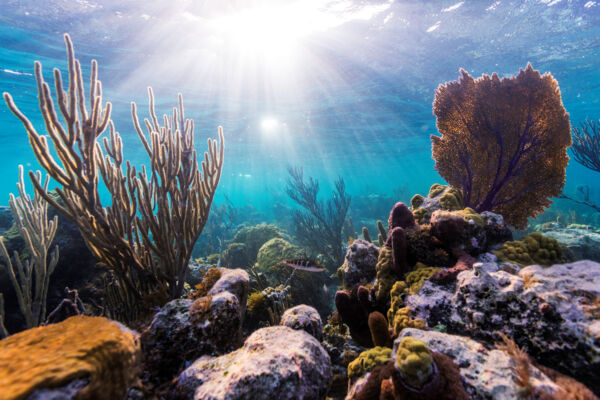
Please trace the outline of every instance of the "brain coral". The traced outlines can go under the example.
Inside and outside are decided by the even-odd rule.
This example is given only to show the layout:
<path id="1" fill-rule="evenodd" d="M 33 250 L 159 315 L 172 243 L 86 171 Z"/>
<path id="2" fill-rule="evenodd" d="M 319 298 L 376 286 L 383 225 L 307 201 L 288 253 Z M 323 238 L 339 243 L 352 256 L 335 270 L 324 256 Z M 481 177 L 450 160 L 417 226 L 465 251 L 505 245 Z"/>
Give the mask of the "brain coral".
<path id="1" fill-rule="evenodd" d="M 503 215 L 508 223 L 518 228 L 525 228 L 528 218 L 538 214 L 551 204 L 550 198 L 561 194 L 565 181 L 565 169 L 568 163 L 567 148 L 571 143 L 569 116 L 563 105 L 557 81 L 548 73 L 541 75 L 529 65 L 516 76 L 500 79 L 496 73 L 475 79 L 461 69 L 461 79 L 438 86 L 433 105 L 433 112 L 437 118 L 437 127 L 442 136 L 432 136 L 432 151 L 436 169 L 450 185 L 461 188 L 465 205 L 472 208 L 477 212 L 490 211 Z"/>
<path id="2" fill-rule="evenodd" d="M 90 378 L 89 384 L 77 393 L 76 399 L 110 399 L 125 398 L 126 389 L 135 381 L 139 357 L 139 343 L 137 335 L 127 330 L 119 324 L 102 317 L 75 316 L 56 324 L 31 329 L 18 333 L 0 341 L 0 386 L 2 399 L 23 399 L 39 389 L 61 387 L 77 379 Z"/>

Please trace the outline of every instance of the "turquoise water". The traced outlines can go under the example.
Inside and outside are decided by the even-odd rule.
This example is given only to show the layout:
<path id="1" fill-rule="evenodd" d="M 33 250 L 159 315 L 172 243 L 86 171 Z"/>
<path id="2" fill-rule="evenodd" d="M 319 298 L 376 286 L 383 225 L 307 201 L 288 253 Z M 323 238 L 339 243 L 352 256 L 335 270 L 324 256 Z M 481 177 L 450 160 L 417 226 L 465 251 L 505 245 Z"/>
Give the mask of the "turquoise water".
<path id="1" fill-rule="evenodd" d="M 286 199 L 284 191 L 288 166 L 303 166 L 306 174 L 319 179 L 325 197 L 337 176 L 344 177 L 349 194 L 356 197 L 375 193 L 394 197 L 400 187 L 406 202 L 412 193 L 426 193 L 431 184 L 443 181 L 432 166 L 430 135 L 437 133 L 431 107 L 437 85 L 458 78 L 459 67 L 476 77 L 493 71 L 502 76 L 514 75 L 529 62 L 541 72 L 551 72 L 559 83 L 564 104 L 575 127 L 583 118 L 600 119 L 600 2 L 556 0 L 526 1 L 362 1 L 246 2 L 195 2 L 182 0 L 166 2 L 119 1 L 47 0 L 41 8 L 36 1 L 3 0 L 0 4 L 0 91 L 9 91 L 20 108 L 42 132 L 32 61 L 42 61 L 45 78 L 52 83 L 51 68 L 67 69 L 63 33 L 70 33 L 87 79 L 91 58 L 98 59 L 105 100 L 113 102 L 113 120 L 124 141 L 125 156 L 138 166 L 145 162 L 145 154 L 131 123 L 129 102 L 136 101 L 142 116 L 147 107 L 146 86 L 152 86 L 157 97 L 157 112 L 163 114 L 176 104 L 177 92 L 183 93 L 187 116 L 195 119 L 197 150 L 204 152 L 206 138 L 216 136 L 217 126 L 222 124 L 226 139 L 225 164 L 216 202 L 221 204 L 226 196 L 237 206 L 251 205 L 268 216 L 276 199 Z M 0 107 L 0 204 L 8 204 L 8 193 L 16 191 L 17 167 L 21 163 L 28 169 L 38 168 L 22 125 L 2 103 Z M 600 175 L 571 161 L 567 171 L 566 193 L 574 194 L 578 185 L 591 185 L 591 201 L 600 202 Z M 564 210 L 575 207 L 562 202 Z"/>

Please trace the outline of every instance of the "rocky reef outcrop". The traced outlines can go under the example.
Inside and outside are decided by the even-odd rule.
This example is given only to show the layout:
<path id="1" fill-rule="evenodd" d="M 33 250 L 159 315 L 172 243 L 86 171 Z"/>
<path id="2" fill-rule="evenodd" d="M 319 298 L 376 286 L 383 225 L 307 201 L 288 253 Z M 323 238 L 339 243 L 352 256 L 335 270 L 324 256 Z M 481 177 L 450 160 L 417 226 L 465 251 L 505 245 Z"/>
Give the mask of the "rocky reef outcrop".
<path id="1" fill-rule="evenodd" d="M 163 382 L 171 378 L 188 363 L 205 354 L 220 354 L 233 350 L 242 344 L 242 326 L 249 281 L 248 274 L 242 270 L 221 269 L 220 277 L 205 296 L 195 299 L 177 299 L 171 301 L 161 308 L 141 337 L 142 348 L 144 352 L 146 371 L 151 381 Z"/>
<path id="2" fill-rule="evenodd" d="M 314 337 L 302 330 L 294 330 L 286 326 L 275 326 L 259 329 L 249 336 L 241 348 L 231 353 L 218 357 L 205 356 L 198 359 L 179 376 L 175 390 L 176 394 L 182 398 L 199 400 L 270 399 L 324 399 L 327 392 L 331 377 L 331 362 L 328 354 Z"/>
<path id="3" fill-rule="evenodd" d="M 473 268 L 459 274 L 455 284 L 441 286 L 429 281 L 425 283 L 417 294 L 408 297 L 406 301 L 414 316 L 427 322 L 428 327 L 442 327 L 449 332 L 468 336 L 489 342 L 497 340 L 496 332 L 501 332 L 511 338 L 537 361 L 580 380 L 596 392 L 600 391 L 596 373 L 600 368 L 600 264 L 590 261 L 583 261 L 567 264 L 560 264 L 547 268 L 535 265 L 519 269 L 516 265 L 497 263 L 492 255 L 488 255 L 487 262 L 476 263 Z"/>

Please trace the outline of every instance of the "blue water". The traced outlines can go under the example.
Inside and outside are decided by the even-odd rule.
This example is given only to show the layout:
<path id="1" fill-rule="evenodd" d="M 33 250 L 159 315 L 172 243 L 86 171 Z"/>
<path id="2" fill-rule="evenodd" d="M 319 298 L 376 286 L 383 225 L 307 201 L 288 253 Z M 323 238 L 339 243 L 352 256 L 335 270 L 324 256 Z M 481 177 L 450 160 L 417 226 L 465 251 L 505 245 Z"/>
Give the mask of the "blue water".
<path id="1" fill-rule="evenodd" d="M 218 124 L 224 127 L 226 139 L 225 166 L 216 201 L 229 197 L 238 207 L 248 203 L 267 213 L 275 197 L 283 195 L 288 166 L 303 166 L 306 174 L 318 178 L 325 196 L 337 176 L 343 176 L 351 196 L 379 193 L 391 196 L 399 186 L 409 193 L 426 192 L 432 183 L 443 181 L 432 166 L 430 136 L 437 133 L 431 107 L 437 85 L 458 78 L 459 67 L 475 76 L 495 72 L 502 76 L 514 75 L 529 62 L 542 72 L 551 72 L 559 83 L 564 104 L 574 125 L 585 118 L 600 119 L 600 2 L 557 0 L 525 1 L 365 1 L 349 0 L 245 2 L 141 1 L 45 0 L 1 0 L 0 5 L 0 91 L 9 91 L 20 108 L 42 132 L 32 61 L 42 61 L 46 79 L 52 83 L 51 68 L 67 69 L 62 33 L 70 33 L 87 79 L 91 58 L 98 59 L 105 100 L 113 102 L 113 120 L 124 141 L 125 156 L 138 166 L 145 162 L 145 154 L 131 123 L 129 102 L 136 101 L 143 116 L 147 108 L 146 86 L 152 86 L 157 97 L 157 112 L 169 112 L 179 91 L 184 95 L 187 116 L 195 119 L 197 150 L 204 152 L 206 138 L 216 136 Z M 2 102 L 0 109 L 0 204 L 7 204 L 9 192 L 16 192 L 17 165 L 38 168 L 23 127 Z M 574 193 L 577 185 L 590 184 L 593 201 L 600 199 L 600 174 L 586 169 L 572 160 L 567 171 L 566 193 Z M 231 21 L 223 35 L 219 20 L 257 8 L 263 10 L 258 23 L 249 25 L 246 32 L 232 32 Z M 252 39 L 256 26 L 273 48 L 254 48 L 251 42 L 238 42 L 247 36 Z"/>

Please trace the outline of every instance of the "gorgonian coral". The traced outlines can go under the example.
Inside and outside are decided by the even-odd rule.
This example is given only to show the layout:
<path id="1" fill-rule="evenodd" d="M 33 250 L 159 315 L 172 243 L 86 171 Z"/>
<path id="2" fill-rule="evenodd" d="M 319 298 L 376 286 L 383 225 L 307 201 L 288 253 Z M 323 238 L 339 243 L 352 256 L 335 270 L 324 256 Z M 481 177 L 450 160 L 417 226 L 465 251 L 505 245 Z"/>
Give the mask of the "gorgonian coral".
<path id="1" fill-rule="evenodd" d="M 525 228 L 528 218 L 538 214 L 551 204 L 549 198 L 560 195 L 565 183 L 565 171 L 569 158 L 566 150 L 571 144 L 569 116 L 562 103 L 558 83 L 549 72 L 542 75 L 529 65 L 516 76 L 500 79 L 496 73 L 475 79 L 461 69 L 461 79 L 437 87 L 432 111 L 437 118 L 437 127 L 442 136 L 432 136 L 432 150 L 435 166 L 441 176 L 453 186 L 462 189 L 464 204 L 478 212 L 492 211 L 503 215 L 508 223 L 518 228 Z"/>

